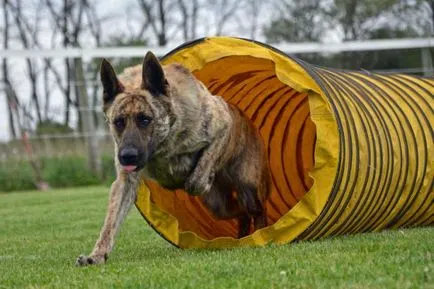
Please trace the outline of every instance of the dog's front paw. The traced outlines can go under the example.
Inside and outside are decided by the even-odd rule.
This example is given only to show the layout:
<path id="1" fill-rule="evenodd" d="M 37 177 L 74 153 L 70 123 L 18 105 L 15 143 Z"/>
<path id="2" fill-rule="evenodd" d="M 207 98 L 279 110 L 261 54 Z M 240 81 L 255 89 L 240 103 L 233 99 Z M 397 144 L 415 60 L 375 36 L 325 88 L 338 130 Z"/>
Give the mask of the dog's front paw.
<path id="1" fill-rule="evenodd" d="M 76 262 L 76 266 L 82 266 L 95 265 L 105 263 L 106 259 L 107 261 L 107 256 L 106 254 L 102 256 L 89 256 L 81 255 L 77 258 Z"/>
<path id="2" fill-rule="evenodd" d="M 203 195 L 209 192 L 212 186 L 212 180 L 210 180 L 210 178 L 205 179 L 203 178 L 194 177 L 196 176 L 193 174 L 186 180 L 185 185 L 185 190 L 186 190 L 188 194 L 197 196 L 198 195 Z"/>

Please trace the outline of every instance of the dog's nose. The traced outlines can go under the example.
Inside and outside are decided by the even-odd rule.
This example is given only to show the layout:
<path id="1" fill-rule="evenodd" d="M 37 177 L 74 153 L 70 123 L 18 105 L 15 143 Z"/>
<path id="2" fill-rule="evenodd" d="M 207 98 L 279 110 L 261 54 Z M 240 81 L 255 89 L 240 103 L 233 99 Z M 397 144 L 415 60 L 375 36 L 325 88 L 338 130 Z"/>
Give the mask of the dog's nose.
<path id="1" fill-rule="evenodd" d="M 139 153 L 137 149 L 129 147 L 127 148 L 125 148 L 120 151 L 119 158 L 120 163 L 125 166 L 128 165 L 137 165 L 139 157 Z"/>

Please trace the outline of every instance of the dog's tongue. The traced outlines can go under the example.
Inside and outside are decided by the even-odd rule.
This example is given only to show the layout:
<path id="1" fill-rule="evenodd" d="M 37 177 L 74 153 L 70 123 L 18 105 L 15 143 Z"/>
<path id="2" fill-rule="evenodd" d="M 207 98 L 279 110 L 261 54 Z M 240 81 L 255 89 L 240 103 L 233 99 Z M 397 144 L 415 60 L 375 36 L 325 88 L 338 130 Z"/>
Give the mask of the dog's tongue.
<path id="1" fill-rule="evenodd" d="M 138 166 L 126 165 L 128 166 L 124 166 L 122 167 L 125 172 L 129 173 L 134 171 L 137 167 Z"/>

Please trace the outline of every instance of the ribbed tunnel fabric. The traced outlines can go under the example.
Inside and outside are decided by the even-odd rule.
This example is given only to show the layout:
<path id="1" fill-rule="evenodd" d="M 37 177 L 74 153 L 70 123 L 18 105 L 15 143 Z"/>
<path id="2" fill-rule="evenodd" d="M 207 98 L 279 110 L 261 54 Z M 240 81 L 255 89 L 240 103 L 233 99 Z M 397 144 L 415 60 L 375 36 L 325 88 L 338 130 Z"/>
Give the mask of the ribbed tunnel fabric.
<path id="1" fill-rule="evenodd" d="M 434 160 L 433 143 L 434 91 L 433 80 L 401 75 L 380 75 L 352 72 L 339 72 L 322 69 L 311 69 L 310 72 L 315 78 L 329 97 L 329 101 L 335 112 L 340 128 L 340 162 L 335 184 L 326 206 L 320 215 L 310 227 L 297 238 L 302 239 L 313 239 L 327 236 L 363 232 L 376 231 L 386 228 L 406 227 L 432 224 L 434 220 L 433 191 L 433 166 Z"/>
<path id="2" fill-rule="evenodd" d="M 270 199 L 267 203 L 268 226 L 240 240 L 236 239 L 237 225 L 234 220 L 216 220 L 202 204 L 199 198 L 190 196 L 182 191 L 168 191 L 149 181 L 144 181 L 138 191 L 137 208 L 152 227 L 171 243 L 182 248 L 210 247 L 215 248 L 264 245 L 270 243 L 285 243 L 293 240 L 315 239 L 334 235 L 363 232 L 405 226 L 430 225 L 434 223 L 434 196 L 433 192 L 434 162 L 433 130 L 434 116 L 434 80 L 400 75 L 379 75 L 319 68 L 290 57 L 263 44 L 235 38 L 219 37 L 203 39 L 177 48 L 163 59 L 163 63 L 177 62 L 184 65 L 215 94 L 221 96 L 228 102 L 240 108 L 258 129 L 266 145 L 272 175 L 273 187 Z"/>

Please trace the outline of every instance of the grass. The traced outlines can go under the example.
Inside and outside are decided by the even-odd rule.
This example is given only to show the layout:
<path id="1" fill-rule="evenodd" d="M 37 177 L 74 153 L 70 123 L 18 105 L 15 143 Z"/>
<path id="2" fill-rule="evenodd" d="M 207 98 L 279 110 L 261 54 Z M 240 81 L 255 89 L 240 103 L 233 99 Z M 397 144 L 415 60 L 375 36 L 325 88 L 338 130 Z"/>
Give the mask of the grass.
<path id="1" fill-rule="evenodd" d="M 56 157 L 41 157 L 37 161 L 43 180 L 48 183 L 50 187 L 55 188 L 75 187 L 95 185 L 110 184 L 116 175 L 114 163 L 112 155 L 105 155 L 101 156 L 101 165 L 102 173 L 99 178 L 89 170 L 87 156 L 77 155 L 70 156 Z M 8 192 L 15 191 L 32 190 L 36 189 L 35 174 L 30 163 L 26 160 L 9 159 L 0 162 L 0 192 Z"/>
<path id="2" fill-rule="evenodd" d="M 106 265 L 82 268 L 74 267 L 75 258 L 81 253 L 89 253 L 97 237 L 104 218 L 108 190 L 105 186 L 50 191 L 43 193 L 35 191 L 0 195 L 0 288 L 434 288 L 433 242 L 434 228 L 423 228 L 339 237 L 313 242 L 302 242 L 290 245 L 228 250 L 183 250 L 172 247 L 150 228 L 135 209 L 131 211 L 118 237 L 115 249 Z"/>

